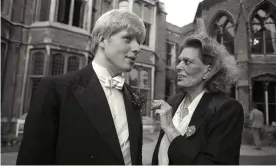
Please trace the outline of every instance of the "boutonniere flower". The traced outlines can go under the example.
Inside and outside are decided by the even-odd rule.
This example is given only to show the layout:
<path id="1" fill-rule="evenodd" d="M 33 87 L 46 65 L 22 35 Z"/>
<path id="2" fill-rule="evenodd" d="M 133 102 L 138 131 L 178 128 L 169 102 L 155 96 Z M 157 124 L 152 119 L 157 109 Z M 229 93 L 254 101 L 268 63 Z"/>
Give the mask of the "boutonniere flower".
<path id="1" fill-rule="evenodd" d="M 135 108 L 140 109 L 141 109 L 146 101 L 145 97 L 143 96 L 138 95 L 134 93 L 133 94 L 132 93 L 133 97 L 132 103 Z"/>
<path id="2" fill-rule="evenodd" d="M 193 125 L 194 126 L 189 126 L 187 129 L 186 134 L 185 132 L 186 137 L 190 137 L 191 136 L 195 133 L 196 129 L 197 128 Z"/>
<path id="3" fill-rule="evenodd" d="M 133 89 L 128 85 L 126 85 L 127 88 L 130 93 L 131 93 L 132 97 L 132 103 L 133 107 L 137 109 L 141 109 L 145 103 L 147 101 L 145 97 L 137 93 L 133 92 Z"/>

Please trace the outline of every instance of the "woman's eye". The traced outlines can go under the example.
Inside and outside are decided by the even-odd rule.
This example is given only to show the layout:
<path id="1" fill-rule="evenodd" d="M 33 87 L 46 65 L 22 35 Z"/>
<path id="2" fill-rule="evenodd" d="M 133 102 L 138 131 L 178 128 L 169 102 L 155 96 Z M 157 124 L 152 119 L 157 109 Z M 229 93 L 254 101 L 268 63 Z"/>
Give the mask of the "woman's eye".
<path id="1" fill-rule="evenodd" d="M 184 61 L 186 65 L 189 65 L 191 62 L 192 61 L 186 60 Z"/>

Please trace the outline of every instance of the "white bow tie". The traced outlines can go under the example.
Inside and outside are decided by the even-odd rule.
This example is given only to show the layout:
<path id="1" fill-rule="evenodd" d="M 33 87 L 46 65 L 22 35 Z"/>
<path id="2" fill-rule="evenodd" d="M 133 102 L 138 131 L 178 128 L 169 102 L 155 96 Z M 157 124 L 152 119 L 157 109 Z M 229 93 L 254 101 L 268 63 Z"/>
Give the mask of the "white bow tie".
<path id="1" fill-rule="evenodd" d="M 106 77 L 105 80 L 101 80 L 104 82 L 104 86 L 110 88 L 115 88 L 119 90 L 121 90 L 124 84 L 124 78 L 122 77 L 116 77 L 114 78 L 110 77 Z"/>

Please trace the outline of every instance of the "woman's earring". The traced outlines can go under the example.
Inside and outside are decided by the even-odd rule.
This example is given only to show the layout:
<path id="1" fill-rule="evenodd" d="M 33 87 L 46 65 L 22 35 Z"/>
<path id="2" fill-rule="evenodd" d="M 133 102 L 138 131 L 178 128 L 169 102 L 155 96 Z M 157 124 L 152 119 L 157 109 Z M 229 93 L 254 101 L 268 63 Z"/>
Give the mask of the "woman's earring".
<path id="1" fill-rule="evenodd" d="M 204 81 L 206 78 L 205 74 L 202 78 Z"/>

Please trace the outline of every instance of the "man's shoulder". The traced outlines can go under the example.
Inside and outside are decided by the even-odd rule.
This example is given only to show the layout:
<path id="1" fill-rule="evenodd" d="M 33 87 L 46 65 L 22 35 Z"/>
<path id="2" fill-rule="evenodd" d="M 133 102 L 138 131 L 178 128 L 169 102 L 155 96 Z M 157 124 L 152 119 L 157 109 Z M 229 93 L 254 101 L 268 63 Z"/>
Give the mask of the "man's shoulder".
<path id="1" fill-rule="evenodd" d="M 88 72 L 93 72 L 91 71 L 89 71 L 89 66 L 87 66 L 79 70 L 75 71 L 60 75 L 51 76 L 47 76 L 42 79 L 42 81 L 51 82 L 54 84 L 58 85 L 62 85 L 63 86 L 68 84 L 69 83 L 75 82 L 81 78 L 82 77 L 90 77 L 91 75 L 92 74 Z M 92 66 L 91 69 L 92 70 Z"/>

